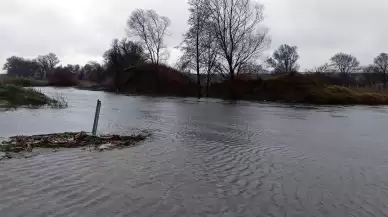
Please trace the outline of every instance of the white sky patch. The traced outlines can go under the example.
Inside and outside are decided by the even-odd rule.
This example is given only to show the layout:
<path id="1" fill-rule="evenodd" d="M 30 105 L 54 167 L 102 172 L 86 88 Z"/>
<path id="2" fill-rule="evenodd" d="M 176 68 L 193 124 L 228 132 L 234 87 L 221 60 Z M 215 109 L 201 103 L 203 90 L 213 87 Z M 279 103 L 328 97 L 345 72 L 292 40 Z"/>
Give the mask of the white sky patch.
<path id="1" fill-rule="evenodd" d="M 114 38 L 125 38 L 126 19 L 135 8 L 154 9 L 160 14 L 169 17 L 172 22 L 169 36 L 165 39 L 170 51 L 170 58 L 169 63 L 175 63 L 180 53 L 175 47 L 181 43 L 183 33 L 187 30 L 188 6 L 186 0 L 1 0 L 0 5 L 0 65 L 2 66 L 6 58 L 15 55 L 26 57 L 34 57 L 51 52 L 56 53 L 62 61 L 62 64 L 73 63 L 83 64 L 90 60 L 100 60 Z M 311 68 L 324 63 L 335 53 L 340 51 L 351 53 L 357 57 L 363 64 L 371 63 L 374 57 L 383 52 L 388 52 L 388 25 L 383 24 L 388 18 L 388 0 L 325 0 L 258 0 L 265 5 L 265 18 L 264 25 L 269 28 L 272 39 L 271 48 L 265 53 L 268 55 L 281 44 L 285 43 L 298 46 L 301 57 L 300 61 L 301 69 Z"/>

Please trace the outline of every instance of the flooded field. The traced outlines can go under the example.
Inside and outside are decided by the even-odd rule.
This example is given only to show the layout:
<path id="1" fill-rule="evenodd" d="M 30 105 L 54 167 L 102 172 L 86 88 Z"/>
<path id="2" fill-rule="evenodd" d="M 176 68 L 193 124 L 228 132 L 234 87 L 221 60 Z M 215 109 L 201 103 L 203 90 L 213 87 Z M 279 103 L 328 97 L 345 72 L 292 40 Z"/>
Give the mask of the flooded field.
<path id="1" fill-rule="evenodd" d="M 384 107 L 299 107 L 284 105 L 243 102 L 235 103 L 216 100 L 207 100 L 122 96 L 105 93 L 66 89 L 41 88 L 43 92 L 50 94 L 61 93 L 67 98 L 69 105 L 68 109 L 21 109 L 10 111 L 0 111 L 0 138 L 21 134 L 29 135 L 73 131 L 91 131 L 96 100 L 101 99 L 102 105 L 99 133 L 125 133 L 148 132 L 153 135 L 142 145 L 127 149 L 100 153 L 84 151 L 76 149 L 44 154 L 28 159 L 14 159 L 0 162 L 0 216 L 141 216 L 350 216 L 388 216 L 388 109 Z"/>

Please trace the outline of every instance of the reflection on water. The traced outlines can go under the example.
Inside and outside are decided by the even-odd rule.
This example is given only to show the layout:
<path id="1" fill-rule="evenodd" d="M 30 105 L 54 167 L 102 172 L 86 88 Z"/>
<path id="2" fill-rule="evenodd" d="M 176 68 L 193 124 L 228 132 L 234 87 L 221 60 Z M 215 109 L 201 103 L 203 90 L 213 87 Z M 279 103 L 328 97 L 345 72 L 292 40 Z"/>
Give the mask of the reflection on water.
<path id="1" fill-rule="evenodd" d="M 103 103 L 99 128 L 101 132 L 129 133 L 146 130 L 154 134 L 144 145 L 128 149 L 102 153 L 91 153 L 79 150 L 73 150 L 45 154 L 29 159 L 3 161 L 0 165 L 0 216 L 214 216 L 388 216 L 388 135 L 384 126 L 388 123 L 388 116 L 386 107 L 327 107 L 319 108 L 306 106 L 272 105 L 244 102 L 236 103 L 208 100 L 119 96 L 106 93 L 64 89 L 43 88 L 44 93 L 64 92 L 70 107 L 64 110 L 46 109 L 6 111 L 0 112 L 0 138 L 18 134 L 31 134 L 91 130 L 96 100 L 100 99 Z"/>

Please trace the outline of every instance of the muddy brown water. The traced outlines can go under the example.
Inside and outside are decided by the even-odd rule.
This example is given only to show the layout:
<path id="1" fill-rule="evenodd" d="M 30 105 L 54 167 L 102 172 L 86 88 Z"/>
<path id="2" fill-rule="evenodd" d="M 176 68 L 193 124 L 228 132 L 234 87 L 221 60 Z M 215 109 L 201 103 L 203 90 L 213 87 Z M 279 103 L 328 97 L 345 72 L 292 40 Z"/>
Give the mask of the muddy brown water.
<path id="1" fill-rule="evenodd" d="M 42 88 L 43 92 L 51 94 L 59 92 L 64 94 L 69 103 L 69 108 L 61 110 L 49 109 L 22 109 L 0 112 L 0 138 L 18 134 L 36 134 L 69 131 L 91 131 L 94 108 L 98 98 L 103 102 L 99 132 L 129 133 L 145 131 L 151 132 L 153 136 L 140 146 L 123 150 L 100 153 L 92 153 L 76 149 L 44 154 L 27 159 L 15 159 L 0 162 L 0 216 L 99 216 L 103 217 L 110 216 L 388 216 L 388 109 L 384 107 L 308 107 L 244 102 L 236 103 L 208 100 L 138 97 L 119 96 L 106 93 L 64 89 Z"/>

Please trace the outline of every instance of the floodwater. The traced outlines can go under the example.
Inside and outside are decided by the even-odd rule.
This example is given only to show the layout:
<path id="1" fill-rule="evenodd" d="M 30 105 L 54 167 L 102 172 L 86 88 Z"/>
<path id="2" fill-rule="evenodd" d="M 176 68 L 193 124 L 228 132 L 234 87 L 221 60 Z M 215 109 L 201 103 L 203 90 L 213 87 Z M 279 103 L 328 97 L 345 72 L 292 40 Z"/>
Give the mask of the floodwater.
<path id="1" fill-rule="evenodd" d="M 96 100 L 102 100 L 102 107 L 99 132 L 130 133 L 145 131 L 152 133 L 152 137 L 141 145 L 133 148 L 97 153 L 76 149 L 44 154 L 27 159 L 14 159 L 0 162 L 0 216 L 75 216 L 170 216 L 353 216 L 388 216 L 388 109 L 384 107 L 299 107 L 284 105 L 243 102 L 236 103 L 213 100 L 137 97 L 114 95 L 106 93 L 64 89 L 42 88 L 43 92 L 50 93 L 61 92 L 70 103 L 68 109 L 24 109 L 0 112 L 0 138 L 18 134 L 34 134 L 70 131 L 91 131 Z"/>

